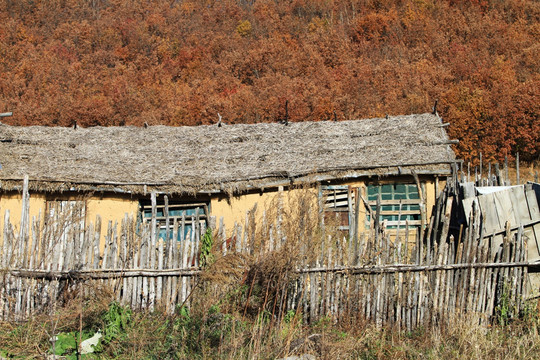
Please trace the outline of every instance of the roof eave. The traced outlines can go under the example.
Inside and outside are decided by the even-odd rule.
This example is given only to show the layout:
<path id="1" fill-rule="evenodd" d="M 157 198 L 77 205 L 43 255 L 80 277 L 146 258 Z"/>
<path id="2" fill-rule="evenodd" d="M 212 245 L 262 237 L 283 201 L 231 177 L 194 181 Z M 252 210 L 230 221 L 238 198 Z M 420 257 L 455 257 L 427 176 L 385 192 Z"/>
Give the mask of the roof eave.
<path id="1" fill-rule="evenodd" d="M 451 176 L 451 162 L 441 163 L 376 167 L 364 169 L 337 169 L 321 172 L 262 177 L 254 179 L 237 179 L 204 186 L 196 186 L 188 184 L 183 184 L 160 182 L 151 183 L 133 182 L 99 182 L 41 179 L 30 179 L 30 189 L 34 191 L 47 192 L 93 192 L 135 194 L 145 195 L 153 192 L 171 194 L 215 194 L 219 193 L 234 194 L 249 191 L 273 188 L 284 186 L 294 186 L 340 180 L 352 180 L 371 177 L 405 176 L 413 174 L 435 176 Z M 22 191 L 22 179 L 0 179 L 0 191 Z"/>

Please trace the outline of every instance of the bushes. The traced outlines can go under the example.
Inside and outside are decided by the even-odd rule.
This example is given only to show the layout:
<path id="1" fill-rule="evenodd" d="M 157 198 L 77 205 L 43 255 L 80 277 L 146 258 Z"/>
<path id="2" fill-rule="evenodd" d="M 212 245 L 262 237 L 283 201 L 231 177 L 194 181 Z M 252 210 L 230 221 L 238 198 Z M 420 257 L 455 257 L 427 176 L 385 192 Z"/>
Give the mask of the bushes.
<path id="1" fill-rule="evenodd" d="M 456 147 L 459 157 L 468 160 L 483 152 L 484 159 L 492 154 L 512 155 L 519 151 L 522 160 L 534 161 L 540 154 L 538 133 L 538 93 L 540 61 L 538 41 L 540 10 L 537 1 L 492 1 L 484 0 L 348 1 L 306 0 L 284 1 L 139 1 L 132 2 L 71 0 L 46 5 L 32 0 L 0 1 L 0 15 L 4 20 L 0 33 L 0 111 L 14 111 L 14 117 L 4 119 L 10 124 L 70 126 L 76 118 L 80 126 L 161 124 L 168 125 L 214 124 L 218 112 L 229 123 L 273 122 L 280 118 L 284 102 L 288 99 L 290 121 L 327 120 L 335 113 L 340 120 L 429 111 L 435 99 L 439 99 L 441 117 L 451 123 L 450 134 L 461 141 Z M 463 100 L 463 89 L 469 89 L 473 96 Z"/>

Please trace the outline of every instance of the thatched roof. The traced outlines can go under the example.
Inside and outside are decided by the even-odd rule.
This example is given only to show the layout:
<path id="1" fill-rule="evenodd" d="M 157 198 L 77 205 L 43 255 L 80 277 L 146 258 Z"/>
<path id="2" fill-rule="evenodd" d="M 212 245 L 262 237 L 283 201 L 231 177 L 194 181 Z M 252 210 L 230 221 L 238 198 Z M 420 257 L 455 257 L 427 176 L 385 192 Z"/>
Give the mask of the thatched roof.
<path id="1" fill-rule="evenodd" d="M 455 157 L 439 117 L 431 114 L 423 114 L 379 119 L 290 123 L 286 126 L 278 123 L 244 124 L 217 126 L 178 127 L 152 126 L 147 128 L 131 127 L 114 127 L 70 128 L 37 126 L 19 127 L 0 125 L 0 174 L 1 188 L 7 190 L 19 188 L 25 173 L 29 176 L 31 188 L 51 191 L 84 190 L 126 191 L 138 193 L 153 190 L 168 192 L 240 191 L 252 188 L 262 188 L 304 181 L 314 181 L 375 175 L 406 173 L 448 174 Z"/>

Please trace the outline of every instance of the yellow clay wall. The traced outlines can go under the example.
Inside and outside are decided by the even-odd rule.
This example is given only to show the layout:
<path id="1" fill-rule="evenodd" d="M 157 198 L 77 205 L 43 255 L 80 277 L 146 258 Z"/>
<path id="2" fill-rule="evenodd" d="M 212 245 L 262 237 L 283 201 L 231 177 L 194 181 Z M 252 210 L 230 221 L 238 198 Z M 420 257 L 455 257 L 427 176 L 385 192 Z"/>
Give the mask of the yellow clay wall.
<path id="1" fill-rule="evenodd" d="M 252 209 L 257 203 L 256 219 L 260 220 L 264 210 L 274 209 L 280 201 L 286 214 L 298 203 L 298 198 L 306 191 L 312 194 L 312 211 L 316 211 L 318 190 L 315 186 L 304 189 L 274 189 L 263 192 L 259 191 L 235 196 L 213 195 L 210 200 L 210 216 L 216 216 L 218 226 L 221 217 L 223 217 L 225 227 L 230 235 L 235 223 L 243 224 L 245 220 L 247 211 Z M 107 225 L 110 220 L 113 225 L 116 220 L 120 224 L 126 213 L 136 217 L 139 210 L 139 197 L 120 194 L 94 194 L 86 197 L 86 223 L 95 223 L 96 216 L 100 214 L 102 221 L 101 233 L 103 237 L 107 232 Z M 5 210 L 10 209 L 11 223 L 17 227 L 20 223 L 21 209 L 21 194 L 17 192 L 11 192 L 0 195 L 0 229 L 3 229 L 4 216 Z M 41 212 L 42 218 L 45 211 L 47 200 L 54 200 L 81 199 L 80 195 L 74 194 L 47 195 L 36 193 L 30 193 L 30 220 Z M 426 213 L 428 221 L 436 198 L 435 180 L 431 177 L 420 178 L 425 187 L 427 204 Z M 395 177 L 379 179 L 378 183 L 406 182 L 413 183 L 411 176 L 400 178 Z M 348 181 L 340 184 L 356 187 L 365 188 L 367 182 L 361 181 Z M 365 207 L 360 203 L 359 225 L 361 230 L 365 223 Z M 445 183 L 441 181 L 438 185 L 439 191 L 443 189 Z"/>

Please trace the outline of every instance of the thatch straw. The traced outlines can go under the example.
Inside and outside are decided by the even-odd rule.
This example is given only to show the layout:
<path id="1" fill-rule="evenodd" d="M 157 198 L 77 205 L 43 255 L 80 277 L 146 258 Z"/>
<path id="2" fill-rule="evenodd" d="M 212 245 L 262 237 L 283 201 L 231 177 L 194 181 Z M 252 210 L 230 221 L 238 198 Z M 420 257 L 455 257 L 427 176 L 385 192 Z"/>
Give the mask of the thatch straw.
<path id="1" fill-rule="evenodd" d="M 455 157 L 439 118 L 431 113 L 381 119 L 290 123 L 286 126 L 276 123 L 225 125 L 221 127 L 215 126 L 181 127 L 152 126 L 148 128 L 122 127 L 67 128 L 38 126 L 24 127 L 0 126 L 0 173 L 1 187 L 6 190 L 15 189 L 27 173 L 33 188 L 52 191 L 96 189 L 141 192 L 150 188 L 166 192 L 240 191 L 255 187 L 270 187 L 280 181 L 330 179 L 410 170 L 414 168 L 419 173 L 447 173 Z"/>

